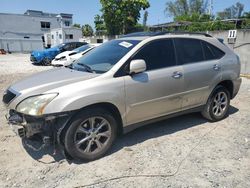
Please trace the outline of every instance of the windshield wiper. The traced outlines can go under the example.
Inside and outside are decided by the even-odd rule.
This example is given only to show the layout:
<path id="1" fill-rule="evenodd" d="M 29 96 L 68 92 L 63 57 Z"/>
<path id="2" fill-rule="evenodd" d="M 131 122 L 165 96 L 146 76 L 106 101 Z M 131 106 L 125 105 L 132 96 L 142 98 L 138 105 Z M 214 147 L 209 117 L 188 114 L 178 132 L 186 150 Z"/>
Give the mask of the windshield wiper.
<path id="1" fill-rule="evenodd" d="M 94 73 L 94 72 L 91 68 L 91 67 L 85 64 L 81 63 L 77 63 L 77 65 L 83 66 L 87 72 Z"/>
<path id="2" fill-rule="evenodd" d="M 71 63 L 70 65 L 64 66 L 67 68 L 73 69 L 73 67 Z"/>

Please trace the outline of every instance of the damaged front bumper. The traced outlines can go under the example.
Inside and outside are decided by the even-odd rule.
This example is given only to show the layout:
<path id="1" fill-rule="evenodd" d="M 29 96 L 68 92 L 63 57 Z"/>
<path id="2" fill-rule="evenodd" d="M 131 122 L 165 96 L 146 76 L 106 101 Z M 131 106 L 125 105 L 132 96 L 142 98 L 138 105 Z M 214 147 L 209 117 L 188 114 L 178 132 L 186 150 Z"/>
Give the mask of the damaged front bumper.
<path id="1" fill-rule="evenodd" d="M 72 116 L 73 112 L 68 112 L 39 116 L 40 117 L 27 115 L 18 112 L 14 110 L 9 110 L 9 112 L 6 116 L 6 118 L 10 126 L 15 133 L 22 138 L 30 138 L 37 135 L 37 136 L 41 137 L 43 142 L 47 144 L 48 143 L 53 143 L 57 142 L 60 143 L 60 133 L 61 135 L 63 129 L 66 125 L 68 121 Z"/>

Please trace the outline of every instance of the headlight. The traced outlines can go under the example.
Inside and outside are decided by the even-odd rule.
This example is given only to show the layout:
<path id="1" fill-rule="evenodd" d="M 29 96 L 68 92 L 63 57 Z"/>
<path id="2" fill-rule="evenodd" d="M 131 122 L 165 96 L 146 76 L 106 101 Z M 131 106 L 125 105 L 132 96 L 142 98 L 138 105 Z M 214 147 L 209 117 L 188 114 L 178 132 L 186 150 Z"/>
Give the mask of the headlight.
<path id="1" fill-rule="evenodd" d="M 57 93 L 53 93 L 51 94 L 46 94 L 37 96 L 33 96 L 25 99 L 17 105 L 16 110 L 19 112 L 30 115 L 42 115 L 46 106 L 58 95 Z"/>

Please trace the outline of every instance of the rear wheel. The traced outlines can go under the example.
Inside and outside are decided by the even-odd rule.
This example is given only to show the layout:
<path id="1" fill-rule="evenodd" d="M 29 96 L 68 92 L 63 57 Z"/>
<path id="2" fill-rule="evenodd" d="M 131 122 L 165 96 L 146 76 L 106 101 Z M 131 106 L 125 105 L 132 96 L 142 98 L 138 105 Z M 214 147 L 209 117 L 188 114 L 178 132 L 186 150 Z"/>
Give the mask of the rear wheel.
<path id="1" fill-rule="evenodd" d="M 214 90 L 211 96 L 210 96 L 204 109 L 202 112 L 202 115 L 206 118 L 211 121 L 218 121 L 223 119 L 227 116 L 229 107 L 230 105 L 230 94 L 228 90 L 225 87 L 221 86 L 217 86 Z"/>
<path id="2" fill-rule="evenodd" d="M 65 135 L 65 148 L 68 153 L 74 158 L 86 161 L 94 160 L 99 158 L 106 154 L 106 153 L 111 147 L 115 139 L 117 130 L 117 126 L 115 118 L 108 112 L 102 109 L 92 109 L 90 110 L 81 112 L 73 118 Z"/>

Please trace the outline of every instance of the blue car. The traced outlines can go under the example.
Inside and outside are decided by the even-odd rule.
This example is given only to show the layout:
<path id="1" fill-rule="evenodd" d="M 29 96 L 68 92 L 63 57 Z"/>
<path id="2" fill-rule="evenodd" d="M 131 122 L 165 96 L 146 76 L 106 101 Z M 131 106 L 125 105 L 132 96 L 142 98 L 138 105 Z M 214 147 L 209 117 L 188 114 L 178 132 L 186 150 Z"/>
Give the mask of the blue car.
<path id="1" fill-rule="evenodd" d="M 70 51 L 83 45 L 88 44 L 84 42 L 69 42 L 67 43 L 63 43 L 48 49 L 43 50 L 39 51 L 32 51 L 30 58 L 30 59 L 34 64 L 49 65 L 50 65 L 52 60 L 54 59 L 56 55 L 65 51 Z"/>

